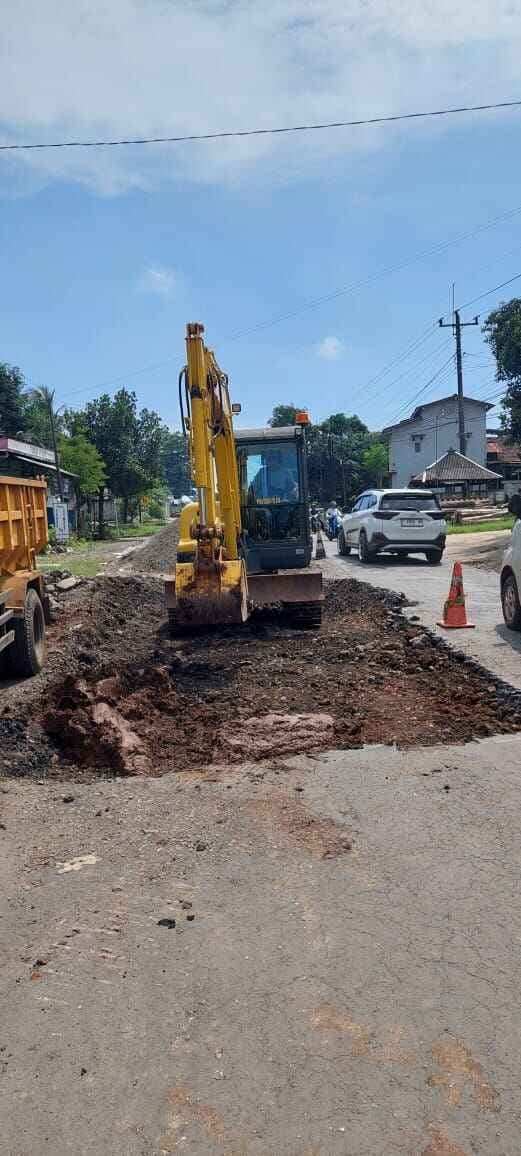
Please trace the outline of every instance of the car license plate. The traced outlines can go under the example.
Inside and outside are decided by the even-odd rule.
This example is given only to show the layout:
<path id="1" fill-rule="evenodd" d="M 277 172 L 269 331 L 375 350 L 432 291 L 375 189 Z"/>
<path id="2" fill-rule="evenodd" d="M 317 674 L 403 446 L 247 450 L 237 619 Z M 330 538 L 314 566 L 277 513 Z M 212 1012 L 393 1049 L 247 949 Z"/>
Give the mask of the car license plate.
<path id="1" fill-rule="evenodd" d="M 423 526 L 423 520 L 416 518 L 402 518 L 401 521 L 401 525 L 405 527 L 419 527 Z"/>

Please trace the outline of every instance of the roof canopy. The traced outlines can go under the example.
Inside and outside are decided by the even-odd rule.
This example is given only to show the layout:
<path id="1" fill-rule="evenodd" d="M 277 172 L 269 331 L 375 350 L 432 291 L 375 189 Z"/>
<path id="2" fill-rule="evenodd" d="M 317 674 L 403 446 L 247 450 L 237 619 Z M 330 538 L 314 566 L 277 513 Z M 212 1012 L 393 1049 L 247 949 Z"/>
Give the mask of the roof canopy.
<path id="1" fill-rule="evenodd" d="M 484 482 L 501 480 L 501 475 L 496 473 L 454 450 L 450 450 L 430 465 L 421 473 L 415 476 L 411 481 L 432 484 L 438 483 L 445 484 L 455 484 L 469 482 Z"/>
<path id="2" fill-rule="evenodd" d="M 389 433 L 394 430 L 402 427 L 417 420 L 425 410 L 458 400 L 458 394 L 451 395 L 418 405 L 410 416 L 392 425 L 385 427 L 382 431 L 383 434 Z M 492 403 L 465 395 L 463 401 L 468 402 L 481 407 L 484 411 L 488 411 L 494 408 Z"/>

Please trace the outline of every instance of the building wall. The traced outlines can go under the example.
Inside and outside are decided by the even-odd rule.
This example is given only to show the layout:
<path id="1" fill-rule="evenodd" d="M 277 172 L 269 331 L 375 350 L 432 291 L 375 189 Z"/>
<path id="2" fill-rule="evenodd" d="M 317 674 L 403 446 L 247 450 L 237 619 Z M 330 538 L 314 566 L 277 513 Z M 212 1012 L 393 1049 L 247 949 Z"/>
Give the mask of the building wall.
<path id="1" fill-rule="evenodd" d="M 458 413 L 456 400 L 451 399 L 424 409 L 418 418 L 392 430 L 389 442 L 389 465 L 393 487 L 403 487 L 408 485 L 411 479 L 451 448 L 459 451 Z M 464 407 L 467 456 L 485 467 L 487 457 L 486 428 L 486 408 L 478 403 L 465 399 Z"/>

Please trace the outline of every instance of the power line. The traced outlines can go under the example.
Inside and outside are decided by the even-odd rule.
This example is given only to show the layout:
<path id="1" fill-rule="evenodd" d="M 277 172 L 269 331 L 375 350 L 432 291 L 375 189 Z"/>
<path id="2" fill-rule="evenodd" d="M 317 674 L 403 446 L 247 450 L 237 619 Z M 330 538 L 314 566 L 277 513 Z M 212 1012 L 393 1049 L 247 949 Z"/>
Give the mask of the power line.
<path id="1" fill-rule="evenodd" d="M 438 242 L 434 245 L 413 255 L 394 265 L 385 267 L 371 275 L 349 285 L 341 287 L 317 298 L 311 299 L 295 309 L 275 316 L 265 321 L 243 330 L 237 331 L 223 341 L 232 341 L 270 327 L 281 322 L 292 318 L 341 296 L 349 294 L 374 282 L 379 279 L 408 267 L 418 261 L 442 252 L 453 245 L 472 238 L 496 225 L 507 221 L 521 212 L 521 205 L 474 228 L 442 242 Z"/>
<path id="2" fill-rule="evenodd" d="M 391 390 L 398 384 L 413 377 L 414 379 L 418 374 L 418 370 L 426 364 L 432 361 L 433 357 L 440 353 L 451 343 L 451 339 L 448 338 L 438 345 L 435 350 L 430 350 L 428 354 L 412 364 L 411 366 L 397 377 L 384 385 L 383 389 L 372 395 L 368 395 L 367 400 L 373 404 L 384 392 L 387 396 Z M 382 402 L 384 409 L 388 409 L 390 405 L 396 404 L 396 397 L 391 397 L 390 399 Z"/>
<path id="3" fill-rule="evenodd" d="M 309 300 L 293 310 L 276 315 L 271 318 L 245 329 L 236 331 L 223 338 L 223 343 L 235 341 L 293 318 L 342 296 L 347 295 L 372 284 L 376 281 L 410 266 L 417 262 L 442 252 L 454 245 L 461 243 L 493 228 L 509 221 L 521 213 L 521 204 L 478 225 L 474 229 L 463 232 L 417 253 L 395 265 L 386 267 L 352 284 L 340 287 L 322 296 Z M 93 390 L 106 387 L 113 383 L 176 363 L 177 358 L 171 358 L 160 363 L 139 368 L 92 386 L 87 386 L 61 396 L 70 397 Z M 375 379 L 358 388 L 357 394 L 364 391 Z M 393 365 L 393 363 L 381 371 L 382 377 Z M 418 341 L 424 340 L 422 334 Z M 425 330 L 425 338 L 429 334 Z"/>
<path id="4" fill-rule="evenodd" d="M 440 375 L 447 371 L 449 367 L 454 364 L 454 354 L 451 355 L 434 374 L 424 386 L 411 398 L 401 405 L 395 417 L 390 424 L 394 424 L 399 418 L 401 414 L 418 400 L 421 395 L 425 393 L 430 386 L 440 377 Z"/>
<path id="5" fill-rule="evenodd" d="M 433 110 L 323 123 L 307 123 L 289 126 L 215 132 L 198 134 L 194 133 L 179 136 L 86 140 L 26 143 L 5 143 L 0 145 L 1 151 L 41 150 L 71 148 L 138 146 L 158 144 L 172 144 L 267 135 L 276 135 L 352 127 L 358 127 L 448 116 L 474 112 L 481 112 L 521 107 L 521 99 L 479 105 L 455 107 Z"/>
<path id="6" fill-rule="evenodd" d="M 490 295 L 509 285 L 521 277 L 521 272 L 520 272 L 509 279 L 477 296 L 469 301 L 466 302 L 458 308 L 461 310 Z"/>
<path id="7" fill-rule="evenodd" d="M 414 353 L 432 337 L 437 331 L 435 327 L 431 324 L 411 343 L 376 374 L 365 383 L 357 388 L 351 396 L 351 403 L 363 392 L 366 393 L 374 385 L 378 383 L 394 368 L 405 360 Z"/>

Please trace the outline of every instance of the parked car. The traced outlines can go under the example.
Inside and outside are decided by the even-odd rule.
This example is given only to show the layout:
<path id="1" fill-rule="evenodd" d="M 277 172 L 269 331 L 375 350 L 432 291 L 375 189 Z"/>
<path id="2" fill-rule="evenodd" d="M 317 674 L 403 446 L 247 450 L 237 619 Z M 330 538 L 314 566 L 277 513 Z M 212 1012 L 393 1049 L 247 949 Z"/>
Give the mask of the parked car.
<path id="1" fill-rule="evenodd" d="M 428 490 L 396 490 L 368 490 L 359 497 L 350 511 L 344 514 L 338 540 L 338 552 L 345 557 L 355 548 L 361 562 L 366 563 L 381 552 L 403 555 L 423 553 L 430 564 L 440 563 L 445 548 L 446 532 L 446 521 L 436 496 Z"/>
<path id="2" fill-rule="evenodd" d="M 509 503 L 509 511 L 516 516 L 510 542 L 504 554 L 501 575 L 501 598 L 504 621 L 511 630 L 521 630 L 521 605 L 519 592 L 521 587 L 521 495 L 517 494 L 512 496 Z"/>

